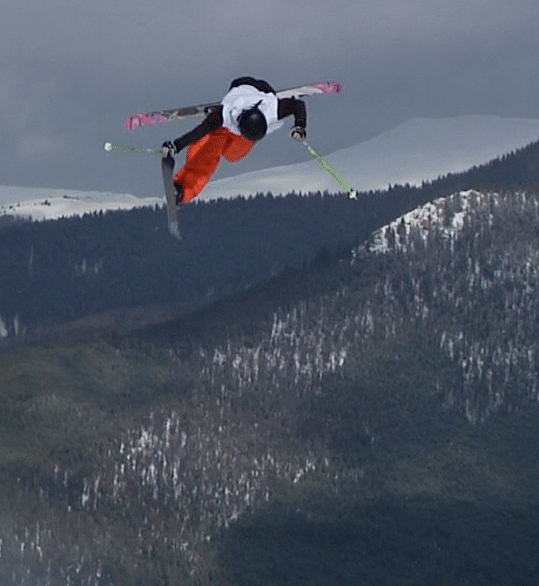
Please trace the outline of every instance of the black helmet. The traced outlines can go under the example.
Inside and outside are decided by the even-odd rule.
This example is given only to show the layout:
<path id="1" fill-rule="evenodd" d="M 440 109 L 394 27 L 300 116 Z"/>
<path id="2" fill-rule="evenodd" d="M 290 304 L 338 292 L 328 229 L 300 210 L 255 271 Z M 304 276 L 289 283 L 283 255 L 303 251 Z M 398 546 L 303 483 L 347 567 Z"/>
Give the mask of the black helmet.
<path id="1" fill-rule="evenodd" d="M 242 112 L 238 119 L 238 125 L 242 136 L 251 141 L 259 141 L 264 137 L 267 131 L 267 122 L 263 113 L 259 110 L 258 105 Z"/>

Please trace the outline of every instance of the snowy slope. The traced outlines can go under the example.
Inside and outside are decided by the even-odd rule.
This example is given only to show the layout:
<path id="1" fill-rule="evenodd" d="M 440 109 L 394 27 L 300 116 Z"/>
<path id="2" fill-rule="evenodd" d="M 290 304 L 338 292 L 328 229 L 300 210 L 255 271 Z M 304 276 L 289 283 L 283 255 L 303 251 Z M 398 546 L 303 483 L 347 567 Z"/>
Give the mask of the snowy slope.
<path id="1" fill-rule="evenodd" d="M 405 184 L 418 185 L 423 180 L 431 180 L 448 173 L 460 172 L 526 145 L 539 139 L 539 120 L 506 118 L 490 116 L 461 116 L 461 117 L 438 119 L 415 118 L 385 133 L 370 140 L 326 156 L 321 145 L 313 144 L 351 187 L 363 191 L 388 188 L 388 184 Z M 274 194 L 292 192 L 305 192 L 321 190 L 338 191 L 339 187 L 327 173 L 305 152 L 307 162 L 258 171 L 216 181 L 208 186 L 201 197 L 207 199 L 270 192 Z"/>
<path id="2" fill-rule="evenodd" d="M 371 140 L 325 155 L 322 145 L 313 144 L 352 187 L 361 191 L 387 188 L 388 184 L 420 184 L 422 180 L 430 180 L 451 172 L 459 172 L 488 161 L 539 139 L 539 120 L 506 118 L 490 116 L 463 116 L 443 119 L 415 118 Z M 162 198 L 139 198 L 129 194 L 121 194 L 0 186 L 0 216 L 6 214 L 23 216 L 41 220 L 80 215 L 100 210 L 127 209 L 164 203 Z M 305 193 L 317 190 L 334 192 L 340 189 L 305 150 L 305 163 L 278 167 L 237 175 L 210 183 L 201 196 L 201 200 L 261 193 L 285 194 L 293 191 Z M 156 193 L 160 192 L 160 186 L 156 186 Z"/>
<path id="3" fill-rule="evenodd" d="M 358 250 L 364 252 L 383 254 L 392 251 L 407 251 L 410 242 L 409 235 L 412 229 L 419 231 L 423 241 L 427 241 L 429 235 L 434 227 L 441 232 L 445 238 L 449 240 L 459 234 L 463 228 L 465 218 L 471 209 L 477 208 L 483 205 L 488 196 L 474 190 L 469 190 L 453 194 L 447 198 L 439 198 L 415 209 L 405 214 L 374 232 L 369 243 L 361 245 Z M 447 212 L 448 208 L 450 212 L 450 217 L 448 222 Z M 398 239 L 393 236 L 399 234 Z M 401 240 L 400 233 L 403 237 Z"/>
<path id="4" fill-rule="evenodd" d="M 161 205 L 165 202 L 162 198 L 141 198 L 128 194 L 109 193 L 40 188 L 29 188 L 6 186 L 0 186 L 0 216 L 5 214 L 19 216 L 36 220 L 57 219 L 62 217 L 79 216 L 101 210 L 131 209 L 137 207 Z"/>

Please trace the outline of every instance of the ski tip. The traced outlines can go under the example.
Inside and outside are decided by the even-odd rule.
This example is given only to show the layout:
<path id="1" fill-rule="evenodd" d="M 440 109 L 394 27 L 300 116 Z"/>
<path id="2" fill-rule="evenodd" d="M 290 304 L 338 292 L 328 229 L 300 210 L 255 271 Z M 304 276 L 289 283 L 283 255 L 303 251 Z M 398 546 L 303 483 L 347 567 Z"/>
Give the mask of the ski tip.
<path id="1" fill-rule="evenodd" d="M 344 92 L 344 87 L 340 82 L 332 80 L 327 82 L 329 88 L 331 88 L 331 92 L 334 93 L 339 93 Z"/>
<path id="2" fill-rule="evenodd" d="M 179 223 L 176 221 L 173 221 L 169 222 L 169 233 L 182 243 L 183 239 L 179 227 Z"/>
<path id="3" fill-rule="evenodd" d="M 338 81 L 331 80 L 327 81 L 313 84 L 310 86 L 317 89 L 319 93 L 325 94 L 332 93 L 340 93 L 344 91 L 344 86 Z"/>
<path id="4" fill-rule="evenodd" d="M 126 130 L 133 130 L 141 126 L 142 122 L 141 117 L 144 115 L 138 114 L 134 114 L 127 119 L 124 124 Z"/>

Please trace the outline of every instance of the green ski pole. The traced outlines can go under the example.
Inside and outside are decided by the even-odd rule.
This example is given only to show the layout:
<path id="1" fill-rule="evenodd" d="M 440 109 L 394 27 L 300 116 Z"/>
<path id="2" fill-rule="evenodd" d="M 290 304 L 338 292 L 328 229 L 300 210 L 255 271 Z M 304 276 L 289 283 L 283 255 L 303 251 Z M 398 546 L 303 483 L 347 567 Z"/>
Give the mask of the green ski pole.
<path id="1" fill-rule="evenodd" d="M 303 140 L 302 143 L 307 149 L 308 151 L 317 161 L 323 168 L 343 189 L 348 195 L 352 199 L 357 199 L 357 191 L 352 189 L 339 175 L 336 171 L 306 140 Z"/>
<path id="2" fill-rule="evenodd" d="M 160 149 L 143 148 L 131 145 L 123 144 L 115 144 L 107 141 L 104 145 L 104 149 L 107 151 L 114 151 L 129 154 L 147 153 L 154 154 L 161 156 L 163 151 Z"/>

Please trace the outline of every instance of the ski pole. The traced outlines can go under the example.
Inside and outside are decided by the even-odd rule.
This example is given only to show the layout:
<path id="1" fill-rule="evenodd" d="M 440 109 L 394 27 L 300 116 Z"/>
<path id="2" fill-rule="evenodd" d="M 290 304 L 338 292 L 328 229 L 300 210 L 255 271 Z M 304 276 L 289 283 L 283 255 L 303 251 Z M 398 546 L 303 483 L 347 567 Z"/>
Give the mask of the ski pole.
<path id="1" fill-rule="evenodd" d="M 357 199 L 357 191 L 352 189 L 338 174 L 335 170 L 306 140 L 303 140 L 302 143 L 307 149 L 308 151 L 317 161 L 323 168 L 343 189 L 348 195 L 352 199 Z"/>
<path id="2" fill-rule="evenodd" d="M 128 154 L 148 153 L 162 156 L 162 150 L 160 149 L 143 148 L 131 145 L 123 144 L 115 144 L 107 141 L 104 145 L 104 149 L 107 151 L 113 151 L 122 152 Z"/>

